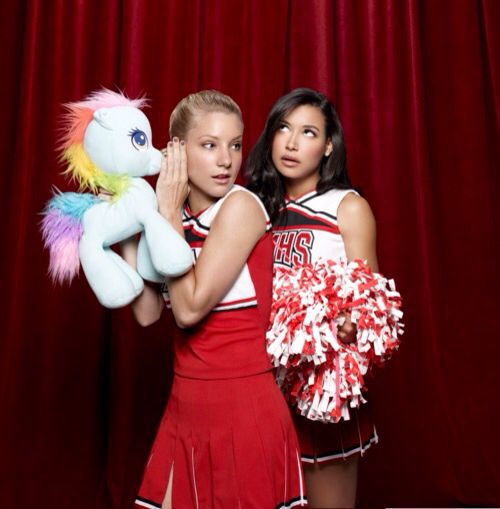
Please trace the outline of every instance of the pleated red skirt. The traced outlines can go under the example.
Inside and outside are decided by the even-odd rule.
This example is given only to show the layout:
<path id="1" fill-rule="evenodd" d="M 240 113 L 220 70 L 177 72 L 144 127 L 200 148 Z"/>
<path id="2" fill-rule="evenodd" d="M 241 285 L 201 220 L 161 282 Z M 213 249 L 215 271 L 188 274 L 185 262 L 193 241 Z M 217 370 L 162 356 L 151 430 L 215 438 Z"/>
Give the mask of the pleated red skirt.
<path id="1" fill-rule="evenodd" d="M 368 404 L 364 404 L 356 409 L 350 409 L 350 417 L 348 421 L 341 420 L 337 423 L 324 423 L 310 420 L 298 414 L 292 409 L 293 417 L 300 445 L 302 461 L 306 463 L 321 463 L 343 459 L 358 453 L 362 455 L 373 444 L 378 443 L 378 437 Z"/>
<path id="2" fill-rule="evenodd" d="M 299 448 L 289 409 L 270 372 L 236 379 L 214 380 L 191 379 L 175 376 L 169 401 L 157 435 L 136 502 L 136 507 L 161 508 L 172 469 L 172 508 L 177 509 L 266 509 L 300 507 L 306 506 Z"/>

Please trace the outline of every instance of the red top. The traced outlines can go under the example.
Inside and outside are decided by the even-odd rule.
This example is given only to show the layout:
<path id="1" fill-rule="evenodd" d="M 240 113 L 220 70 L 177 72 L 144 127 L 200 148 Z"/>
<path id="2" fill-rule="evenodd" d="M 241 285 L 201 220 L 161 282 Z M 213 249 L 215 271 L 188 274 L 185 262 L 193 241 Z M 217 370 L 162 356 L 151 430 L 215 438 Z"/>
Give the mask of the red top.
<path id="1" fill-rule="evenodd" d="M 265 349 L 265 333 L 268 327 L 272 296 L 273 246 L 271 233 L 268 229 L 255 246 L 240 274 L 231 289 L 214 309 L 197 325 L 188 329 L 177 329 L 175 336 L 175 353 L 174 370 L 177 375 L 190 378 L 209 379 L 237 378 L 261 373 L 271 369 L 271 364 Z M 185 208 L 183 218 L 186 239 L 193 249 L 196 258 L 202 248 L 203 242 L 209 234 L 210 225 L 225 198 L 231 193 L 238 190 L 248 191 L 235 185 L 227 195 L 197 216 L 193 216 L 189 210 Z"/>

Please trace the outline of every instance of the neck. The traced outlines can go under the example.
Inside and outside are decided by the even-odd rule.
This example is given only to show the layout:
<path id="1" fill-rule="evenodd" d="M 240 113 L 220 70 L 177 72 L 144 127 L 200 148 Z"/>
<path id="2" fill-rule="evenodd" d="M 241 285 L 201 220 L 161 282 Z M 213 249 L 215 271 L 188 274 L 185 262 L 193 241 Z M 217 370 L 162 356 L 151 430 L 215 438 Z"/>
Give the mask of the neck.
<path id="1" fill-rule="evenodd" d="M 189 207 L 190 211 L 195 215 L 211 206 L 211 205 L 218 200 L 209 197 L 203 194 L 198 192 L 198 190 L 191 187 L 187 200 Z"/>
<path id="2" fill-rule="evenodd" d="M 308 193 L 316 190 L 317 183 L 319 182 L 319 174 L 315 174 L 304 179 L 285 179 L 285 187 L 286 193 L 291 200 L 295 199 Z"/>

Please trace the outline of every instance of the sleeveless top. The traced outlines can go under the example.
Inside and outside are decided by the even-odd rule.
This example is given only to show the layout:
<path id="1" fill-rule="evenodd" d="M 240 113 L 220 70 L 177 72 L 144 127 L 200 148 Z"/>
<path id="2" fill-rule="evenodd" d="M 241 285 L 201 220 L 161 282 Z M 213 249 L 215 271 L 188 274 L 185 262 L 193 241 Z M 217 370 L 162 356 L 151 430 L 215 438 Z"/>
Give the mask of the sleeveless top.
<path id="1" fill-rule="evenodd" d="M 345 246 L 337 222 L 337 210 L 342 199 L 349 193 L 359 194 L 352 189 L 344 190 L 333 189 L 319 195 L 315 190 L 293 200 L 285 198 L 285 206 L 281 211 L 276 225 L 273 229 L 274 253 L 274 266 L 284 266 L 301 265 L 315 262 L 320 259 L 330 259 L 337 261 L 342 258 L 346 258 Z"/>
<path id="2" fill-rule="evenodd" d="M 195 216 L 185 204 L 182 217 L 185 236 L 194 253 L 195 263 L 210 232 L 211 223 L 227 197 L 236 191 L 249 193 L 254 197 L 264 211 L 266 219 L 266 231 L 256 244 L 239 275 L 229 291 L 204 319 L 193 327 L 185 329 L 175 329 L 175 345 L 174 372 L 179 376 L 201 379 L 218 379 L 243 377 L 265 372 L 272 368 L 265 349 L 265 333 L 268 327 L 272 295 L 272 281 L 273 247 L 270 221 L 263 205 L 257 196 L 239 185 L 234 185 L 225 196 Z M 168 294 L 165 288 L 164 297 L 169 308 Z"/>

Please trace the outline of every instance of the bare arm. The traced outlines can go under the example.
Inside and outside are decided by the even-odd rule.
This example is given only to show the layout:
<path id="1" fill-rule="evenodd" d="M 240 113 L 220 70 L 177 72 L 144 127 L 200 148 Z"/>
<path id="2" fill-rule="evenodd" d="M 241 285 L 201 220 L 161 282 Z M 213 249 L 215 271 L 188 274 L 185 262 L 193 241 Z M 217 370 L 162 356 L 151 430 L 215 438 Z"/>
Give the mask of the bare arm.
<path id="1" fill-rule="evenodd" d="M 144 281 L 144 291 L 132 302 L 131 307 L 132 311 L 137 322 L 144 327 L 150 325 L 159 319 L 165 305 L 164 301 L 155 284 Z M 138 240 L 134 237 L 121 242 L 121 248 L 122 256 L 135 270 L 137 266 L 137 252 Z"/>
<path id="2" fill-rule="evenodd" d="M 160 173 L 156 185 L 156 189 L 159 211 L 184 238 L 181 215 L 181 209 L 189 190 L 187 179 L 185 149 L 181 150 L 179 140 L 175 139 L 175 143 L 170 141 L 167 148 L 163 151 Z M 157 321 L 160 317 L 165 306 L 163 298 L 158 290 L 157 285 L 144 281 L 144 291 L 132 302 L 131 307 L 135 318 L 140 325 L 147 326 Z M 135 270 L 137 266 L 137 252 L 138 244 L 137 239 L 133 238 L 122 243 L 122 256 Z"/>
<path id="3" fill-rule="evenodd" d="M 344 197 L 339 206 L 337 213 L 338 224 L 345 246 L 347 259 L 350 261 L 354 259 L 366 260 L 369 267 L 376 272 L 378 271 L 378 265 L 376 253 L 376 225 L 374 216 L 368 203 L 365 199 L 352 193 Z"/>
<path id="4" fill-rule="evenodd" d="M 144 281 L 144 290 L 131 304 L 132 311 L 137 322 L 144 327 L 150 325 L 158 320 L 164 307 L 164 302 L 162 297 L 158 291 L 157 287 L 150 283 Z M 137 257 L 138 241 L 136 237 L 133 237 L 120 242 L 120 248 L 123 259 L 135 270 L 137 270 Z M 112 195 L 101 188 L 99 191 L 99 197 L 106 201 L 111 201 Z"/>
<path id="5" fill-rule="evenodd" d="M 266 223 L 264 213 L 254 198 L 244 191 L 234 193 L 227 198 L 217 214 L 211 226 L 210 233 L 205 242 L 201 253 L 195 266 L 185 275 L 168 281 L 169 294 L 175 319 L 179 327 L 188 327 L 197 323 L 211 311 L 230 289 L 244 266 L 248 257 L 256 244 L 265 231 Z"/>
<path id="6" fill-rule="evenodd" d="M 195 266 L 185 275 L 168 280 L 168 290 L 173 313 L 179 327 L 189 327 L 197 323 L 215 307 L 231 287 L 241 271 L 254 246 L 265 231 L 265 215 L 254 197 L 243 191 L 238 191 L 227 197 L 211 225 L 210 233 L 204 243 L 202 251 Z M 181 219 L 181 207 L 189 192 L 187 173 L 187 161 L 185 145 L 175 138 L 168 145 L 156 189 L 160 212 L 180 234 L 184 235 Z"/>
<path id="7" fill-rule="evenodd" d="M 344 243 L 348 262 L 357 259 L 366 260 L 369 267 L 376 272 L 378 271 L 378 265 L 376 251 L 376 226 L 375 219 L 368 203 L 365 199 L 354 194 L 350 193 L 344 197 L 339 206 L 337 213 L 338 224 Z M 350 342 L 354 341 L 356 333 L 356 329 L 350 320 L 350 316 L 346 316 L 346 320 L 344 324 L 340 329 L 338 335 L 345 342 Z"/>

